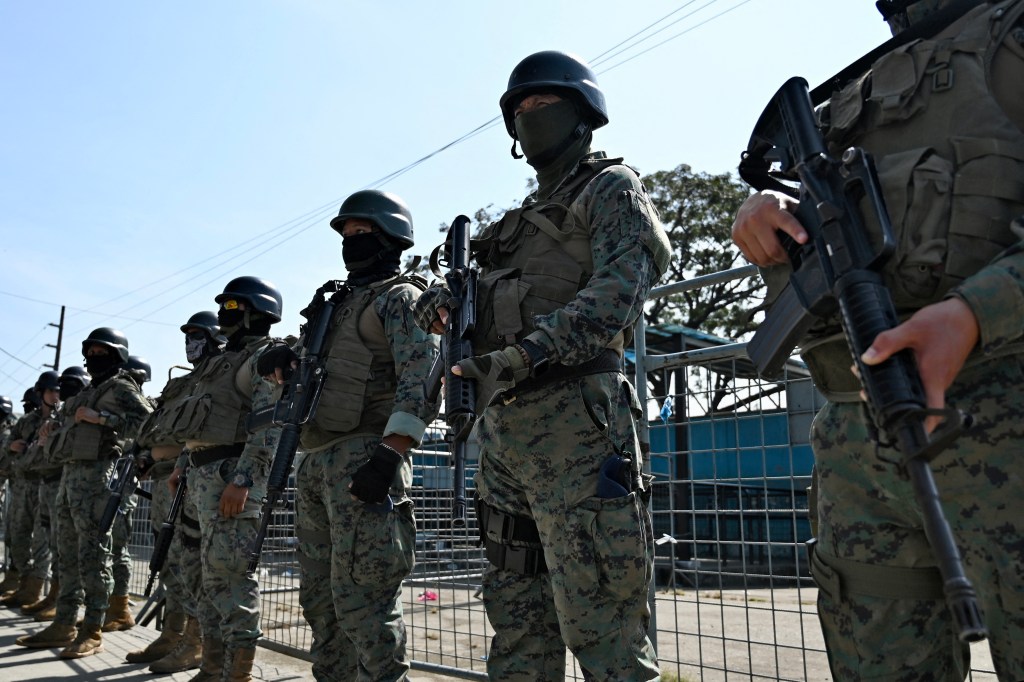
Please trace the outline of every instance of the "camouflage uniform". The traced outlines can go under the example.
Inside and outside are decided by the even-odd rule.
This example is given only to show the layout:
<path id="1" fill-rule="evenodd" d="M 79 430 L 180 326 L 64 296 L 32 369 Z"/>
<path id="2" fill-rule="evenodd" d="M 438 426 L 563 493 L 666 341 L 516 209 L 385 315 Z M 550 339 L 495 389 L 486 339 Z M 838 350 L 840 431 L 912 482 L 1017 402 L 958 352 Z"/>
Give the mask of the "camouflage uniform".
<path id="1" fill-rule="evenodd" d="M 32 575 L 43 581 L 57 575 L 58 551 L 56 543 L 56 498 L 62 471 L 62 467 L 49 461 L 44 449 L 36 439 L 25 454 L 27 459 L 26 474 L 29 479 L 36 481 L 35 496 L 33 500 L 34 516 L 32 548 L 33 562 Z M 58 419 L 56 410 L 51 418 Z M 41 419 L 40 427 L 46 421 Z"/>
<path id="2" fill-rule="evenodd" d="M 22 417 L 16 422 L 4 444 L 4 450 L 7 455 L 10 473 L 8 513 L 10 518 L 9 533 L 6 537 L 8 544 L 12 569 L 24 577 L 33 573 L 34 561 L 37 557 L 46 564 L 44 568 L 48 571 L 49 562 L 38 542 L 38 537 L 34 541 L 33 529 L 36 515 L 39 478 L 35 472 L 29 470 L 31 443 L 44 419 L 41 411 L 37 409 Z M 24 440 L 27 448 L 20 454 L 10 449 L 11 442 Z"/>
<path id="3" fill-rule="evenodd" d="M 113 583 L 110 566 L 110 535 L 99 537 L 99 525 L 108 497 L 106 486 L 116 458 L 123 450 L 126 439 L 131 437 L 152 409 L 130 374 L 119 370 L 110 377 L 86 388 L 64 404 L 64 424 L 50 438 L 54 451 L 66 458 L 58 493 L 58 534 L 61 539 L 61 590 L 58 600 L 55 624 L 74 625 L 80 604 L 85 603 L 84 623 L 86 627 L 102 627 Z M 108 412 L 100 425 L 74 422 L 76 410 L 83 406 Z"/>
<path id="4" fill-rule="evenodd" d="M 999 680 L 1024 680 L 1024 588 L 1020 568 L 1024 563 L 1024 529 L 1017 509 L 1024 465 L 1012 443 L 1020 443 L 1024 360 L 1021 343 L 1024 257 L 1024 223 L 1010 224 L 1024 212 L 1024 112 L 1018 92 L 1024 76 L 1024 2 L 980 3 L 932 39 L 912 41 L 877 60 L 868 72 L 834 95 L 822 118 L 833 153 L 855 144 L 873 154 L 899 247 L 883 273 L 902 317 L 948 297 L 958 297 L 970 307 L 980 325 L 980 342 L 946 394 L 946 403 L 973 415 L 975 424 L 930 462 L 945 513 L 963 557 L 966 573 L 978 592 Z M 901 454 L 878 442 L 879 434 L 858 398 L 859 382 L 850 372 L 851 356 L 832 319 L 801 344 L 817 385 L 830 400 L 815 419 L 811 435 L 816 458 L 818 538 L 811 566 L 820 588 L 818 608 L 835 679 L 957 680 L 965 677 L 970 653 L 956 639 L 933 553 L 928 543 L 911 487 L 897 464 Z"/>
<path id="5" fill-rule="evenodd" d="M 317 680 L 403 680 L 410 666 L 405 654 L 406 632 L 402 618 L 401 583 L 413 568 L 415 536 L 413 505 L 406 492 L 411 483 L 411 461 L 407 454 L 391 487 L 394 509 L 385 515 L 353 497 L 349 490 L 354 472 L 372 456 L 383 435 L 400 434 L 420 443 L 428 423 L 436 416 L 438 406 L 425 400 L 423 386 L 439 345 L 415 325 L 410 306 L 423 289 L 405 278 L 392 278 L 356 286 L 336 308 L 326 347 L 333 341 L 339 352 L 329 353 L 327 381 L 315 419 L 303 427 L 301 443 L 305 454 L 296 474 L 296 530 L 302 574 L 300 598 L 304 616 L 313 630 L 313 674 Z M 364 395 L 336 393 L 355 384 L 354 376 L 371 363 L 352 362 L 353 354 L 345 348 L 340 328 L 357 315 L 360 339 L 377 339 L 370 345 L 374 364 L 384 363 L 369 381 L 384 381 L 380 387 L 367 386 Z M 334 395 L 358 409 L 347 426 L 340 423 Z"/>
<path id="6" fill-rule="evenodd" d="M 176 466 L 181 469 L 188 465 L 186 501 L 183 506 L 182 533 L 177 535 L 181 554 L 182 580 L 193 603 L 205 605 L 198 613 L 204 642 L 204 657 L 209 642 L 222 642 L 225 652 L 255 649 L 260 630 L 259 590 L 257 580 L 246 573 L 249 553 L 255 541 L 269 468 L 281 430 L 272 428 L 246 435 L 243 422 L 250 411 L 273 405 L 277 392 L 273 384 L 259 376 L 255 368 L 260 352 L 272 342 L 269 337 L 249 337 L 243 338 L 240 344 L 211 359 L 191 375 L 195 380 L 192 394 L 171 410 L 182 414 L 185 430 L 171 437 L 185 435 L 189 455 L 180 457 Z M 221 496 L 227 484 L 239 473 L 251 477 L 252 483 L 243 512 L 232 518 L 222 518 L 219 509 Z M 221 420 L 229 431 L 234 429 L 233 442 L 196 441 L 190 433 L 197 433 L 204 417 L 197 414 L 208 407 L 210 419 Z M 226 408 L 206 401 L 209 391 L 218 389 L 238 392 L 239 412 L 231 414 Z M 187 540 L 197 535 L 185 517 L 198 521 L 200 546 L 196 549 Z M 221 458 L 218 453 L 233 453 Z M 187 424 L 190 416 L 197 421 Z"/>

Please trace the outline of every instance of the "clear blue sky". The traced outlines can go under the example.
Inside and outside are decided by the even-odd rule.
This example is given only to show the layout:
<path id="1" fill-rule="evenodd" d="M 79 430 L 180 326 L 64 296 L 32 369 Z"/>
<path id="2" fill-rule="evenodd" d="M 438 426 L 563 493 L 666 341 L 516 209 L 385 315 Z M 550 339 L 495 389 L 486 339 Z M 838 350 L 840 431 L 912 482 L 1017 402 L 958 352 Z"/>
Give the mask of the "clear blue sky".
<path id="1" fill-rule="evenodd" d="M 595 63 L 612 122 L 595 134 L 595 145 L 648 173 L 687 163 L 700 172 L 733 172 L 754 122 L 775 89 L 789 76 L 802 75 L 814 85 L 888 37 L 887 29 L 869 0 L 710 0 L 659 2 L 548 0 L 423 2 L 379 0 L 375 2 L 230 0 L 180 2 L 0 0 L 0 165 L 0 393 L 18 399 L 50 362 L 61 303 L 68 307 L 61 367 L 81 363 L 80 342 L 96 326 L 114 326 L 128 334 L 131 351 L 151 361 L 155 375 L 146 392 L 157 394 L 171 365 L 185 363 L 180 325 L 197 310 L 214 309 L 213 298 L 230 278 L 248 273 L 270 279 L 284 292 L 285 321 L 273 329 L 280 335 L 297 332 L 300 310 L 323 280 L 344 277 L 340 239 L 327 225 L 342 199 L 474 130 L 499 114 L 497 101 L 516 62 L 541 49 L 567 49 Z M 413 211 L 419 254 L 439 242 L 438 225 L 489 204 L 508 208 L 521 198 L 531 168 L 509 156 L 510 139 L 497 123 L 382 186 L 406 199 Z M 672 13 L 646 33 L 661 32 L 636 46 L 621 42 Z"/>

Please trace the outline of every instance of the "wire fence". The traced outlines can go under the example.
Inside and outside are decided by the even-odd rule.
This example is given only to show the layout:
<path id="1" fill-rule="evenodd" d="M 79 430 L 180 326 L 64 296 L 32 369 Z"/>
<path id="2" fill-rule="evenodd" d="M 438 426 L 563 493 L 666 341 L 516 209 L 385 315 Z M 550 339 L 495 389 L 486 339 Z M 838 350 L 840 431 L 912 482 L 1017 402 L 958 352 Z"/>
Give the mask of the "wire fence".
<path id="1" fill-rule="evenodd" d="M 653 480 L 650 506 L 655 530 L 655 574 L 650 593 L 651 627 L 664 680 L 831 680 L 815 609 L 817 591 L 808 573 L 804 543 L 810 536 L 806 490 L 814 461 L 807 438 L 811 421 L 822 401 L 801 364 L 790 361 L 782 381 L 761 380 L 747 359 L 744 347 L 669 324 L 647 329 L 641 321 L 628 362 L 641 378 L 635 386 L 648 418 L 641 423 L 643 438 L 651 444 L 646 466 Z M 402 592 L 412 667 L 458 679 L 484 679 L 491 631 L 481 599 L 480 582 L 487 561 L 477 543 L 476 518 L 471 504 L 465 529 L 451 527 L 452 476 L 442 424 L 430 429 L 423 448 L 414 452 L 414 497 L 417 518 L 416 565 Z M 301 574 L 295 551 L 294 513 L 290 507 L 277 511 L 266 542 L 260 570 L 263 645 L 306 659 L 312 638 L 297 599 Z M 153 541 L 146 499 L 141 499 L 135 514 L 131 550 L 135 561 L 131 592 L 141 596 L 148 574 L 148 563 Z M 655 289 L 654 296 L 668 296 L 715 281 L 752 275 L 752 267 Z M 973 680 L 996 680 L 985 644 L 973 646 Z M 472 495 L 478 453 L 471 441 L 467 463 L 468 495 Z M 570 654 L 566 656 L 566 679 L 584 679 Z M 153 613 L 152 603 L 141 611 Z"/>

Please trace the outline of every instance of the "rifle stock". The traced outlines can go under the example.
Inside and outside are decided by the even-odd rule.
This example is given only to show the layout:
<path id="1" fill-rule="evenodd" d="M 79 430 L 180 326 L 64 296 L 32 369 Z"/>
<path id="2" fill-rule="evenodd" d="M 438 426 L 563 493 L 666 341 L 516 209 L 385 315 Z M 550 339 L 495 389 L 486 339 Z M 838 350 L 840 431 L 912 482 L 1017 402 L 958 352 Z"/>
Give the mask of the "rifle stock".
<path id="1" fill-rule="evenodd" d="M 928 461 L 955 440 L 971 420 L 957 409 L 929 410 L 914 355 L 907 349 L 878 365 L 868 366 L 859 359 L 880 333 L 899 325 L 899 316 L 879 270 L 895 249 L 895 239 L 871 157 L 860 148 L 848 148 L 839 161 L 830 156 L 814 117 L 806 81 L 793 77 L 782 86 L 758 121 L 740 167 L 740 175 L 756 189 L 778 189 L 800 200 L 796 216 L 811 237 L 804 246 L 783 239 L 794 269 L 786 287 L 747 347 L 760 372 L 768 377 L 778 372 L 802 335 L 819 319 L 837 312 L 854 361 L 859 372 L 873 419 L 896 445 L 922 511 L 925 533 L 935 555 L 944 584 L 944 591 L 962 642 L 979 641 L 987 636 L 973 588 L 966 576 L 950 527 L 942 512 L 939 495 Z M 872 243 L 860 206 L 867 205 L 880 230 L 881 244 Z M 930 437 L 925 428 L 926 417 L 939 415 L 946 420 Z M 798 183 L 798 189 L 779 180 Z M 779 170 L 771 170 L 773 161 L 779 164 Z"/>

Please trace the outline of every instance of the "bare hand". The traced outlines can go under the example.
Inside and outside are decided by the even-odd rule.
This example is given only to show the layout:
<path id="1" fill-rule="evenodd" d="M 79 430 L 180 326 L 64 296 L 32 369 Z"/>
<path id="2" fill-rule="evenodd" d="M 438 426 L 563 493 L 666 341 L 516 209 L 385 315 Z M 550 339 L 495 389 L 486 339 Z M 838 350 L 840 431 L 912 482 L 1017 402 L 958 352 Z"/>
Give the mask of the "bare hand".
<path id="1" fill-rule="evenodd" d="M 99 412 L 88 407 L 83 406 L 78 408 L 75 413 L 75 422 L 78 423 L 85 422 L 90 423 L 99 424 L 100 420 L 100 414 Z"/>
<path id="2" fill-rule="evenodd" d="M 970 353 L 978 343 L 980 332 L 978 322 L 969 306 L 960 298 L 951 298 L 922 308 L 906 321 L 894 328 L 878 335 L 869 349 L 862 355 L 861 360 L 868 365 L 877 365 L 899 351 L 908 348 L 914 352 L 924 388 L 928 408 L 945 408 L 945 393 L 955 380 Z M 942 419 L 930 416 L 926 422 L 926 427 L 929 432 L 935 428 Z"/>
<path id="3" fill-rule="evenodd" d="M 22 453 L 26 450 L 27 442 L 22 439 L 10 442 L 9 449 L 16 453 Z"/>
<path id="4" fill-rule="evenodd" d="M 788 255 L 779 240 L 776 231 L 785 232 L 800 244 L 806 243 L 809 235 L 792 213 L 797 207 L 799 202 L 784 194 L 769 190 L 765 190 L 747 198 L 738 211 L 732 226 L 732 238 L 747 260 L 756 265 L 764 267 L 788 262 Z"/>
<path id="5" fill-rule="evenodd" d="M 176 494 L 183 470 L 181 467 L 175 467 L 167 481 L 168 487 L 172 496 Z"/>
<path id="6" fill-rule="evenodd" d="M 445 307 L 439 307 L 437 310 L 438 316 L 431 325 L 430 332 L 436 334 L 443 334 L 449 317 L 449 310 Z"/>
<path id="7" fill-rule="evenodd" d="M 57 422 L 52 420 L 48 420 L 40 427 L 39 434 L 39 438 L 41 442 L 45 442 L 48 437 L 57 427 Z"/>
<path id="8" fill-rule="evenodd" d="M 219 509 L 220 513 L 223 518 L 233 518 L 242 512 L 249 493 L 249 488 L 237 486 L 230 482 L 225 488 L 221 496 Z"/>

